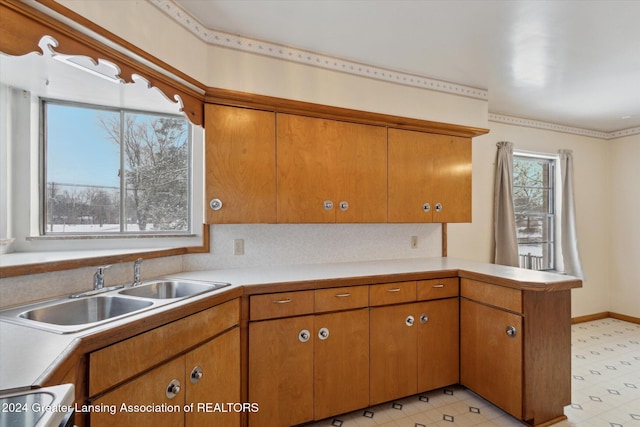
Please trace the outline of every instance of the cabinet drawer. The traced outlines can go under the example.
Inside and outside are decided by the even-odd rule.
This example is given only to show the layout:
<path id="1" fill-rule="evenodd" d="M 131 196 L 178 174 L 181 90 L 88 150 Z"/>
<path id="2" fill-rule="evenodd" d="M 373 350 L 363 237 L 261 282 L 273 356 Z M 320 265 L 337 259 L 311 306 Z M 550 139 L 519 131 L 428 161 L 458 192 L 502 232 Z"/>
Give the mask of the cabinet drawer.
<path id="1" fill-rule="evenodd" d="M 89 395 L 94 396 L 144 371 L 157 365 L 218 334 L 239 324 L 239 300 L 236 299 L 189 316 L 93 352 L 89 356 Z"/>
<path id="2" fill-rule="evenodd" d="M 372 285 L 370 288 L 370 306 L 376 306 L 416 301 L 416 281 L 409 281 L 407 282 L 398 282 Z"/>
<path id="3" fill-rule="evenodd" d="M 463 278 L 461 281 L 461 296 L 469 299 L 515 312 L 522 313 L 522 294 L 520 290 L 491 284 Z"/>
<path id="4" fill-rule="evenodd" d="M 364 307 L 368 307 L 369 297 L 369 286 L 354 286 L 348 287 L 315 290 L 315 312 L 320 312 L 345 310 Z"/>
<path id="5" fill-rule="evenodd" d="M 458 278 L 445 278 L 441 279 L 423 280 L 417 282 L 417 301 L 454 297 L 459 296 L 459 285 Z"/>
<path id="6" fill-rule="evenodd" d="M 250 301 L 250 320 L 254 321 L 272 318 L 287 317 L 313 313 L 314 309 L 314 290 L 305 291 L 287 292 L 259 295 L 251 296 Z"/>

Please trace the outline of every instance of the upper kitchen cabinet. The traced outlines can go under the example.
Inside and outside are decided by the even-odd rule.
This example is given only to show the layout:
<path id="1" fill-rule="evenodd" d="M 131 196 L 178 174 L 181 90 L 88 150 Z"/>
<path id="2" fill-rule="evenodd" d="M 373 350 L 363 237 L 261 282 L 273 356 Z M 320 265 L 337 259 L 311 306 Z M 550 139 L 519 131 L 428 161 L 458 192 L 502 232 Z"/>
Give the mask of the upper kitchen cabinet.
<path id="1" fill-rule="evenodd" d="M 276 219 L 275 112 L 209 104 L 205 104 L 206 154 L 206 183 L 207 223 L 275 223 Z"/>
<path id="2" fill-rule="evenodd" d="M 471 138 L 453 136 L 389 128 L 388 133 L 388 222 L 471 222 L 471 199 L 472 177 Z"/>
<path id="3" fill-rule="evenodd" d="M 387 221 L 387 143 L 385 127 L 353 123 L 287 114 L 277 114 L 277 222 L 282 223 L 378 223 Z"/>

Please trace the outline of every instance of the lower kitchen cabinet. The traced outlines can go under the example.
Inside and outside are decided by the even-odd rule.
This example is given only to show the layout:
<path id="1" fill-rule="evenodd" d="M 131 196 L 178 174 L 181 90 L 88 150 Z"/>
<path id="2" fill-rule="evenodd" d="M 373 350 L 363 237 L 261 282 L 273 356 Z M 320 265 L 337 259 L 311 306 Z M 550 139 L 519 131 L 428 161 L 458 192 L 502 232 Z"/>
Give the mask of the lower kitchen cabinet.
<path id="1" fill-rule="evenodd" d="M 475 302 L 463 299 L 461 303 L 461 380 L 464 385 L 516 417 L 522 419 L 522 316 Z"/>
<path id="2" fill-rule="evenodd" d="M 262 426 L 290 426 L 313 420 L 313 341 L 311 337 L 314 316 L 297 317 L 250 323 L 249 328 L 249 401 L 259 404 L 259 412 L 249 414 L 249 425 L 253 427 Z"/>
<path id="3" fill-rule="evenodd" d="M 91 412 L 89 425 L 94 426 L 183 426 L 194 427 L 206 425 L 240 426 L 240 414 L 226 404 L 240 402 L 240 345 L 239 328 L 234 328 L 189 352 L 162 365 L 116 388 L 92 401 L 94 407 L 113 409 L 105 412 Z"/>
<path id="4" fill-rule="evenodd" d="M 372 308 L 370 315 L 370 404 L 373 405 L 425 391 L 457 383 L 459 379 L 459 354 L 458 337 L 459 329 L 458 312 L 458 297 L 439 300 Z"/>
<path id="5" fill-rule="evenodd" d="M 519 419 L 532 426 L 549 425 L 566 418 L 563 408 L 571 403 L 571 299 L 570 290 L 524 290 L 463 278 L 461 282 L 460 369 L 461 384 L 467 387 Z"/>
<path id="6" fill-rule="evenodd" d="M 417 351 L 418 356 L 417 365 L 417 382 L 418 392 L 431 390 L 459 383 L 459 301 L 458 297 L 419 303 L 416 313 L 420 313 L 417 323 L 418 344 Z"/>
<path id="7" fill-rule="evenodd" d="M 250 427 L 265 426 L 292 426 L 369 406 L 369 310 L 359 309 L 257 321 L 249 323 L 249 401 L 259 404 L 259 412 L 249 414 Z M 305 298 L 305 292 L 293 292 L 283 296 L 269 295 L 268 306 L 280 310 L 289 310 L 296 307 L 297 303 Z M 354 299 L 359 292 L 355 291 L 349 292 L 335 291 L 336 301 L 342 304 L 350 299 Z M 263 311 L 256 307 L 256 297 L 252 297 L 252 309 L 254 314 L 261 317 Z M 368 295 L 364 286 L 365 303 Z"/>

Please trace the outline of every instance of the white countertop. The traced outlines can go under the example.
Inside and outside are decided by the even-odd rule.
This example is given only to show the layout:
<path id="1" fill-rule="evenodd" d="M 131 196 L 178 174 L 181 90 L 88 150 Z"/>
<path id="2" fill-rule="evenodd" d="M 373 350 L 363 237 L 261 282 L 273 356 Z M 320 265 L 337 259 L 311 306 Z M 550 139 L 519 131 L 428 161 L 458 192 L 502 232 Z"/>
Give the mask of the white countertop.
<path id="1" fill-rule="evenodd" d="M 226 282 L 232 285 L 217 292 L 223 293 L 241 286 L 263 285 L 283 283 L 318 281 L 347 278 L 368 277 L 427 272 L 448 271 L 484 275 L 534 286 L 550 283 L 576 282 L 575 277 L 552 273 L 542 272 L 449 258 L 439 257 L 375 261 L 276 266 L 185 272 L 172 275 L 170 277 L 197 280 Z M 0 390 L 15 390 L 32 387 L 38 384 L 40 378 L 67 350 L 72 348 L 75 340 L 99 331 L 104 331 L 105 327 L 74 334 L 58 334 L 0 321 Z M 137 321 L 142 317 L 173 309 L 176 305 L 168 305 L 149 312 L 139 314 L 108 324 L 106 328 Z M 187 300 L 190 302 L 203 297 L 198 296 Z"/>

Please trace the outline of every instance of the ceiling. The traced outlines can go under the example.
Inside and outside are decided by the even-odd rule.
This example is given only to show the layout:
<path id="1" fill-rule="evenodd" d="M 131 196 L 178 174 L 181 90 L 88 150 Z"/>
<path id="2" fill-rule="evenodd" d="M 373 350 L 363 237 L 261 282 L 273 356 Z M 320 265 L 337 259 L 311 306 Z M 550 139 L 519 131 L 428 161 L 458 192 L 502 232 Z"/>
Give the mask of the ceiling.
<path id="1" fill-rule="evenodd" d="M 425 82 L 448 82 L 456 85 L 452 91 L 488 100 L 490 113 L 529 119 L 589 130 L 609 133 L 640 127 L 640 1 L 594 1 L 392 0 L 149 0 L 167 10 L 174 9 L 173 17 L 212 44 L 220 38 L 211 38 L 211 30 L 240 37 L 236 46 L 252 46 L 243 37 L 329 58 L 369 66 L 381 75 L 386 71 L 415 80 L 428 87 Z"/>

